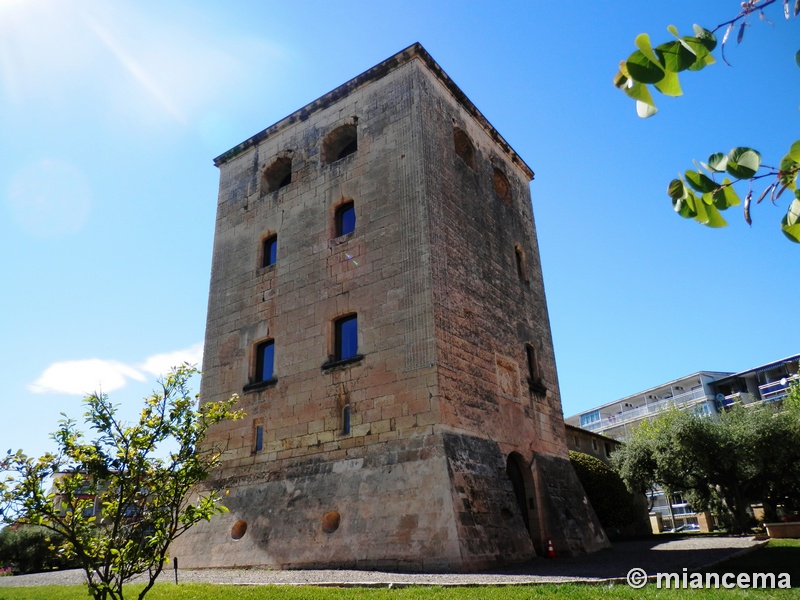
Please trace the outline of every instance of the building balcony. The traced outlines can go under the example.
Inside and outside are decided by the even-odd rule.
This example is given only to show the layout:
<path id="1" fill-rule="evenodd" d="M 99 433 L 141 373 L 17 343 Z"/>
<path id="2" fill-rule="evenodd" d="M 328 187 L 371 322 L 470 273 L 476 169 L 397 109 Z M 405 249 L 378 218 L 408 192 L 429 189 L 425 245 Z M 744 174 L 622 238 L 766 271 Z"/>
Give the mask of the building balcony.
<path id="1" fill-rule="evenodd" d="M 778 381 L 772 382 L 759 386 L 759 394 L 763 402 L 773 402 L 781 400 L 788 395 L 791 383 L 799 379 L 799 375 L 793 375 L 793 376 L 782 379 Z"/>
<path id="2" fill-rule="evenodd" d="M 705 391 L 701 388 L 682 393 L 666 399 L 655 400 L 642 406 L 623 410 L 615 414 L 602 415 L 600 420 L 582 426 L 583 428 L 597 433 L 601 433 L 620 426 L 651 418 L 659 413 L 672 408 L 684 410 L 712 399 L 705 395 Z"/>
<path id="3" fill-rule="evenodd" d="M 747 406 L 755 406 L 764 403 L 780 401 L 788 395 L 791 384 L 800 378 L 797 374 L 772 382 L 758 386 L 758 398 L 751 394 L 738 392 L 727 395 L 721 403 L 724 408 L 728 409 L 738 401 Z"/>

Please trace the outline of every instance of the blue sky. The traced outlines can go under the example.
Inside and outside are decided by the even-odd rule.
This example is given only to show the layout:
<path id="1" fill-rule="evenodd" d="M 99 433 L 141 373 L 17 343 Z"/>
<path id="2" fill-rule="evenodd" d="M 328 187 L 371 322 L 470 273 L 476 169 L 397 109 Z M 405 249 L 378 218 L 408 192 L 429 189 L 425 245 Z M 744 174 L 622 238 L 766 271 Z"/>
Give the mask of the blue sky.
<path id="1" fill-rule="evenodd" d="M 537 174 L 531 186 L 565 415 L 573 413 L 698 370 L 741 370 L 798 352 L 794 311 L 800 292 L 797 273 L 800 248 L 783 239 L 778 226 L 787 204 L 756 206 L 751 229 L 732 208 L 727 229 L 712 230 L 674 216 L 665 192 L 668 180 L 714 152 L 748 144 L 776 163 L 800 133 L 800 70 L 794 65 L 798 22 L 787 23 L 772 9 L 773 26 L 755 20 L 741 47 L 729 46 L 730 68 L 720 64 L 682 77 L 684 99 L 657 98 L 660 114 L 644 122 L 636 117 L 633 103 L 610 84 L 618 62 L 632 52 L 635 35 L 648 31 L 656 43 L 667 40 L 669 23 L 688 33 L 695 22 L 711 27 L 734 15 L 739 2 L 599 3 L 523 2 L 272 2 L 0 0 L 0 250 L 3 256 L 0 331 L 0 451 L 20 447 L 35 455 L 47 450 L 61 411 L 78 418 L 82 393 L 101 387 L 131 413 L 167 365 L 201 358 L 218 179 L 212 158 L 417 40 L 421 42 Z"/>

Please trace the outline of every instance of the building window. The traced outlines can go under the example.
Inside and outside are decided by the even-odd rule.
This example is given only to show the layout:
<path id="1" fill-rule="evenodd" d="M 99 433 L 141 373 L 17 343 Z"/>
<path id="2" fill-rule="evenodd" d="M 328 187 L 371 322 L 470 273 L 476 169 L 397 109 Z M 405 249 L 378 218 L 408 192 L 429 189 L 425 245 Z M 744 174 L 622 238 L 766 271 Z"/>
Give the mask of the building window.
<path id="1" fill-rule="evenodd" d="M 358 356 L 357 330 L 357 315 L 353 314 L 341 318 L 336 320 L 334 330 L 334 361 L 342 361 L 354 358 Z"/>
<path id="2" fill-rule="evenodd" d="M 262 177 L 262 194 L 276 191 L 290 184 L 292 180 L 292 158 L 289 156 L 283 156 L 278 158 L 264 170 Z"/>
<path id="3" fill-rule="evenodd" d="M 342 411 L 342 435 L 349 435 L 351 431 L 351 410 L 350 405 L 346 405 Z"/>
<path id="4" fill-rule="evenodd" d="M 261 452 L 263 449 L 263 437 L 264 429 L 262 424 L 256 422 L 255 426 L 254 435 L 254 452 Z"/>
<path id="5" fill-rule="evenodd" d="M 595 452 L 596 451 L 598 450 L 598 446 L 597 441 L 595 438 L 592 438 L 592 448 Z"/>
<path id="6" fill-rule="evenodd" d="M 612 452 L 611 442 L 605 442 L 605 453 L 606 457 L 610 457 Z"/>
<path id="7" fill-rule="evenodd" d="M 323 159 L 325 163 L 330 164 L 346 157 L 356 152 L 358 148 L 357 131 L 357 127 L 355 123 L 351 123 L 340 126 L 329 133 L 325 138 L 323 142 Z"/>
<path id="8" fill-rule="evenodd" d="M 355 230 L 356 218 L 354 203 L 355 202 L 349 201 L 338 207 L 335 214 L 335 236 L 337 237 L 349 234 Z"/>
<path id="9" fill-rule="evenodd" d="M 573 437 L 574 445 L 576 448 L 580 448 L 580 439 L 578 435 L 574 435 Z"/>
<path id="10" fill-rule="evenodd" d="M 456 154 L 474 171 L 476 167 L 475 164 L 475 157 L 474 146 L 468 135 L 464 131 L 455 126 L 453 131 L 454 137 L 454 145 Z"/>
<path id="11" fill-rule="evenodd" d="M 330 353 L 327 360 L 321 367 L 323 371 L 327 371 L 339 368 L 359 362 L 365 357 L 358 352 L 358 319 L 355 313 L 338 318 L 332 322 Z M 340 404 L 340 406 L 347 406 L 350 404 Z"/>
<path id="12" fill-rule="evenodd" d="M 593 424 L 600 421 L 601 417 L 600 417 L 599 409 L 580 415 L 580 426 L 585 427 Z"/>
<path id="13" fill-rule="evenodd" d="M 532 344 L 526 344 L 526 348 L 529 384 L 531 390 L 538 393 L 544 393 L 546 390 L 541 367 L 536 349 Z"/>
<path id="14" fill-rule="evenodd" d="M 277 235 L 274 235 L 267 238 L 263 241 L 262 252 L 262 267 L 266 267 L 275 265 L 277 258 Z"/>
<path id="15" fill-rule="evenodd" d="M 515 244 L 515 254 L 517 273 L 520 280 L 524 282 L 528 281 L 527 273 L 527 269 L 524 251 L 520 244 Z"/>
<path id="16" fill-rule="evenodd" d="M 274 377 L 274 341 L 270 340 L 260 343 L 256 348 L 256 370 L 254 379 L 254 383 L 258 383 L 271 381 Z"/>

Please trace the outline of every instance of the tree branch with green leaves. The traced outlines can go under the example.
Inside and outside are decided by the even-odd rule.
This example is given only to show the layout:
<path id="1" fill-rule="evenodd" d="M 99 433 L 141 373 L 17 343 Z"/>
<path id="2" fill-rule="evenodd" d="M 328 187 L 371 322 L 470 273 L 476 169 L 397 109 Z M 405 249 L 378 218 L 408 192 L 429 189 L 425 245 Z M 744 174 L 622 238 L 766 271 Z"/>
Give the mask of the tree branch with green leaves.
<path id="1" fill-rule="evenodd" d="M 720 212 L 734 206 L 743 205 L 744 220 L 752 225 L 751 210 L 755 183 L 768 178 L 768 184 L 759 195 L 756 204 L 769 197 L 774 204 L 786 190 L 793 192 L 793 197 L 781 222 L 781 229 L 789 240 L 800 244 L 800 191 L 797 186 L 800 169 L 800 140 L 790 143 L 789 150 L 776 167 L 762 164 L 760 152 L 748 147 L 733 148 L 726 154 L 714 152 L 705 163 L 695 163 L 696 170 L 687 170 L 669 184 L 668 191 L 674 210 L 681 216 L 714 228 L 728 225 Z M 654 47 L 647 33 L 638 34 L 634 42 L 637 50 L 619 65 L 613 84 L 636 102 L 637 114 L 644 119 L 657 113 L 650 86 L 664 95 L 676 97 L 683 94 L 678 74 L 684 71 L 698 71 L 716 62 L 712 53 L 717 47 L 716 31 L 725 30 L 720 46 L 723 61 L 728 64 L 724 50 L 733 31 L 737 30 L 737 44 L 742 41 L 753 17 L 769 22 L 764 9 L 779 0 L 749 0 L 740 3 L 740 11 L 735 17 L 709 30 L 694 24 L 693 36 L 681 36 L 674 25 L 666 27 L 674 39 Z M 786 19 L 797 17 L 800 12 L 800 0 L 783 0 L 783 13 Z M 748 185 L 743 203 L 734 187 L 740 182 Z M 800 67 L 800 50 L 794 56 Z"/>
<path id="2" fill-rule="evenodd" d="M 217 492 L 211 489 L 200 493 L 190 503 L 189 490 L 208 477 L 211 469 L 219 463 L 224 448 L 204 442 L 210 426 L 225 420 L 241 418 L 242 412 L 234 410 L 235 396 L 226 401 L 205 403 L 196 408 L 197 399 L 190 391 L 188 380 L 198 371 L 189 365 L 175 368 L 161 383 L 161 389 L 146 398 L 137 422 L 129 424 L 120 420 L 117 407 L 103 394 L 92 394 L 84 399 L 86 424 L 97 434 L 94 440 L 87 440 L 74 421 L 65 417 L 53 435 L 57 450 L 37 459 L 26 456 L 21 450 L 7 455 L 0 462 L 0 470 L 7 474 L 0 484 L 0 522 L 39 525 L 59 535 L 59 550 L 79 563 L 85 572 L 89 590 L 95 600 L 123 600 L 123 584 L 141 574 L 146 574 L 145 588 L 137 595 L 141 600 L 152 587 L 166 563 L 171 542 L 196 524 L 226 511 Z"/>

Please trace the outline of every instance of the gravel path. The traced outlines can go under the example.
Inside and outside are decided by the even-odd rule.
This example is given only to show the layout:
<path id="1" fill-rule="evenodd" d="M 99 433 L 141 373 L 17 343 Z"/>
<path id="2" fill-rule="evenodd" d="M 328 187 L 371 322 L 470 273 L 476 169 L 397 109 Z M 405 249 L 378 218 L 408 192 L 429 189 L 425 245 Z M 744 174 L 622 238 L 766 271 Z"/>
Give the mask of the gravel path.
<path id="1" fill-rule="evenodd" d="M 587 583 L 623 579 L 629 570 L 635 567 L 641 568 L 651 575 L 660 572 L 682 573 L 684 568 L 692 570 L 717 563 L 734 555 L 753 549 L 763 543 L 748 537 L 710 537 L 689 536 L 682 538 L 657 538 L 645 540 L 615 543 L 613 548 L 589 555 L 571 558 L 557 558 L 553 560 L 538 558 L 522 566 L 479 573 L 426 574 L 347 570 L 297 570 L 233 569 L 179 570 L 179 581 L 243 585 L 279 584 L 284 585 L 359 585 L 363 586 L 410 585 L 493 585 L 580 582 Z M 0 586 L 76 585 L 84 582 L 83 571 L 72 570 L 10 577 L 0 577 Z M 174 571 L 170 568 L 163 573 L 158 582 L 174 582 Z"/>

